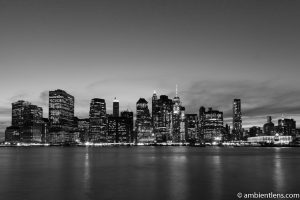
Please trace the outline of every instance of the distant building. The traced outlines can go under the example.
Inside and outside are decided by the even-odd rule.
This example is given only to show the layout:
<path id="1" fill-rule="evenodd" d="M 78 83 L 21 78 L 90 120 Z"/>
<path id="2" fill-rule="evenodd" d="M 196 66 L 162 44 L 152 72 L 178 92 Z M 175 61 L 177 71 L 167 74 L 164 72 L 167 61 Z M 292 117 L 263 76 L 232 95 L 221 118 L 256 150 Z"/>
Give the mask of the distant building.
<path id="1" fill-rule="evenodd" d="M 223 129 L 223 134 L 222 132 L 223 138 L 223 140 L 226 141 L 230 141 L 232 139 L 231 136 L 230 131 L 230 127 L 227 123 Z"/>
<path id="2" fill-rule="evenodd" d="M 252 126 L 254 127 L 250 127 L 249 130 L 248 134 L 250 138 L 251 137 L 262 136 L 263 134 L 263 132 L 261 128 L 256 126 Z"/>
<path id="3" fill-rule="evenodd" d="M 233 138 L 234 140 L 238 140 L 242 139 L 242 119 L 241 104 L 241 100 L 239 99 L 234 99 L 233 102 L 233 127 L 232 132 Z"/>
<path id="4" fill-rule="evenodd" d="M 136 123 L 135 123 L 137 135 L 138 142 L 153 142 L 155 138 L 154 135 L 155 134 L 152 134 L 151 118 L 150 113 L 148 107 L 148 102 L 143 98 L 141 98 L 137 101 L 136 106 L 136 111 L 137 109 L 136 115 L 137 113 L 136 119 Z"/>
<path id="5" fill-rule="evenodd" d="M 277 133 L 276 135 L 270 136 L 261 136 L 251 137 L 247 138 L 247 141 L 251 143 L 267 144 L 272 145 L 286 145 L 290 144 L 293 140 L 292 136 L 279 136 Z"/>
<path id="6" fill-rule="evenodd" d="M 267 118 L 267 122 L 268 123 L 264 124 L 263 129 L 264 135 L 275 135 L 275 127 L 273 121 L 272 123 L 272 118 L 273 117 L 269 116 Z"/>
<path id="7" fill-rule="evenodd" d="M 89 118 L 84 118 L 86 119 L 78 119 L 78 126 L 79 138 L 81 142 L 84 142 L 89 141 Z"/>
<path id="8" fill-rule="evenodd" d="M 31 105 L 31 103 L 26 101 L 20 100 L 12 104 L 12 126 L 16 126 L 21 127 L 23 126 L 25 122 L 24 119 L 24 110 L 27 106 Z"/>
<path id="9" fill-rule="evenodd" d="M 21 100 L 14 103 L 12 103 L 12 126 L 6 129 L 5 140 L 8 141 L 34 142 L 42 142 L 42 135 L 45 134 L 46 129 L 45 128 L 45 124 L 43 120 L 43 112 L 42 108 L 25 101 Z"/>
<path id="10" fill-rule="evenodd" d="M 107 140 L 106 135 L 107 137 L 107 123 L 106 108 L 106 104 L 104 99 L 95 98 L 91 100 L 90 106 L 90 110 L 89 117 L 90 115 L 89 122 L 89 141 L 92 142 L 106 142 Z"/>
<path id="11" fill-rule="evenodd" d="M 152 97 L 152 124 L 154 131 L 155 132 L 156 132 L 158 128 L 159 118 L 159 114 L 160 108 L 158 98 L 155 90 Z"/>
<path id="12" fill-rule="evenodd" d="M 74 97 L 66 92 L 62 90 L 59 89 L 54 91 L 49 91 L 49 118 L 50 132 L 68 132 L 73 131 L 74 105 Z"/>
<path id="13" fill-rule="evenodd" d="M 107 142 L 112 143 L 125 143 L 130 142 L 130 125 L 128 122 L 128 118 L 124 117 L 120 117 L 108 116 L 108 127 Z"/>
<path id="14" fill-rule="evenodd" d="M 172 119 L 173 105 L 173 101 L 170 99 L 165 95 L 161 95 L 159 99 L 156 99 L 154 104 L 154 100 L 153 100 L 155 96 L 153 96 L 152 101 L 152 109 L 154 113 L 152 113 L 153 122 L 154 124 L 153 126 L 156 139 L 157 142 L 162 142 L 171 141 L 172 139 Z"/>
<path id="15" fill-rule="evenodd" d="M 198 118 L 197 114 L 186 114 L 186 141 L 189 142 L 195 142 L 199 141 L 198 126 Z"/>
<path id="16" fill-rule="evenodd" d="M 203 137 L 205 142 L 219 142 L 223 140 L 223 112 L 217 111 L 219 110 L 214 110 L 211 108 L 209 108 L 206 112 L 204 108 L 203 110 L 202 108 L 200 118 L 202 121 L 202 125 L 201 129 L 203 133 Z"/>
<path id="17" fill-rule="evenodd" d="M 129 142 L 133 142 L 137 140 L 136 135 L 133 128 L 134 124 L 134 121 L 133 112 L 129 111 L 122 111 L 121 113 L 121 117 L 126 119 L 126 124 L 128 125 L 129 131 Z"/>
<path id="18" fill-rule="evenodd" d="M 116 99 L 116 96 L 115 99 L 113 101 L 113 116 L 115 117 L 119 117 L 119 100 Z"/>
<path id="19" fill-rule="evenodd" d="M 203 139 L 204 137 L 204 132 L 205 116 L 205 111 L 206 113 L 205 107 L 201 106 L 199 109 L 199 115 L 198 126 L 199 138 Z"/>
<path id="20" fill-rule="evenodd" d="M 16 126 L 9 126 L 11 127 L 7 127 L 5 131 L 5 141 L 8 142 L 15 142 L 13 143 L 19 142 L 21 141 L 21 137 L 22 131 L 20 127 Z"/>
<path id="21" fill-rule="evenodd" d="M 177 86 L 176 87 L 176 95 L 173 99 L 173 104 L 172 123 L 172 138 L 173 142 L 185 142 L 185 109 L 186 108 L 182 107 L 180 99 L 178 95 Z"/>
<path id="22" fill-rule="evenodd" d="M 278 120 L 278 126 L 276 128 L 276 132 L 280 135 L 288 135 L 295 136 L 296 134 L 296 121 L 293 119 L 292 119 L 283 118 Z"/>

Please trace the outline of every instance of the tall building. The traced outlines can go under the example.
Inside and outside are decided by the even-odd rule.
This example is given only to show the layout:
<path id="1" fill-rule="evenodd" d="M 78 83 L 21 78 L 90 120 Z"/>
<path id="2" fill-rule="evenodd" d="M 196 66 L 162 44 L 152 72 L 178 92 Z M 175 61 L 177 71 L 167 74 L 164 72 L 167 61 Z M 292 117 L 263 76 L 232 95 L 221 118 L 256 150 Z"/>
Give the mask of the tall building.
<path id="1" fill-rule="evenodd" d="M 104 99 L 103 99 L 96 98 L 92 99 L 90 104 L 89 121 L 89 141 L 94 142 L 106 142 L 107 130 L 107 123 L 106 108 L 106 104 Z"/>
<path id="2" fill-rule="evenodd" d="M 234 140 L 238 140 L 242 139 L 242 121 L 241 104 L 241 100 L 239 99 L 234 99 L 233 102 L 233 122 L 232 126 L 233 126 L 232 132 L 233 138 Z"/>
<path id="3" fill-rule="evenodd" d="M 284 135 L 295 136 L 296 134 L 296 121 L 293 119 L 283 118 L 278 120 L 278 126 L 276 128 L 276 132 L 280 135 Z"/>
<path id="4" fill-rule="evenodd" d="M 159 99 L 156 100 L 155 109 L 153 112 L 155 111 L 155 116 L 154 120 L 155 126 L 153 126 L 156 139 L 157 142 L 162 142 L 171 141 L 172 139 L 172 119 L 173 107 L 173 103 L 172 99 L 170 99 L 165 95 L 161 95 Z M 153 106 L 152 109 L 153 111 Z"/>
<path id="5" fill-rule="evenodd" d="M 272 123 L 272 118 L 271 116 L 267 116 L 267 122 L 268 123 L 264 124 L 263 129 L 264 135 L 275 135 L 275 127 L 273 121 Z"/>
<path id="6" fill-rule="evenodd" d="M 176 86 L 176 95 L 173 99 L 173 104 L 172 123 L 172 138 L 173 142 L 184 142 L 185 140 L 185 135 L 182 131 L 186 129 L 184 128 L 183 127 L 185 123 L 183 121 L 185 120 L 184 111 L 185 110 L 184 107 L 182 107 L 180 99 L 178 95 L 177 84 Z"/>
<path id="7" fill-rule="evenodd" d="M 130 142 L 130 125 L 128 122 L 128 118 L 124 117 L 120 117 L 108 116 L 108 125 L 107 142 L 112 143 L 125 143 Z"/>
<path id="8" fill-rule="evenodd" d="M 126 119 L 126 122 L 128 126 L 129 130 L 129 142 L 133 142 L 137 140 L 136 135 L 134 132 L 133 128 L 134 124 L 133 112 L 126 110 L 128 111 L 122 111 L 121 113 L 121 117 Z"/>
<path id="9" fill-rule="evenodd" d="M 156 131 L 158 127 L 159 115 L 159 103 L 158 98 L 155 90 L 152 97 L 152 123 L 154 131 Z"/>
<path id="10" fill-rule="evenodd" d="M 151 118 L 150 113 L 148 107 L 148 102 L 143 98 L 141 98 L 137 101 L 136 106 L 136 111 L 137 109 L 136 115 L 137 113 L 136 120 L 136 124 L 135 122 L 137 136 L 138 142 L 153 142 L 155 138 L 154 139 L 154 134 L 152 134 Z"/>
<path id="11" fill-rule="evenodd" d="M 203 133 L 203 137 L 205 142 L 219 142 L 223 140 L 223 112 L 221 112 L 217 110 L 212 110 L 212 108 L 209 108 L 208 111 L 203 110 L 201 110 L 205 112 L 202 112 L 200 117 L 203 121 L 202 122 L 202 126 L 201 128 Z"/>
<path id="12" fill-rule="evenodd" d="M 14 103 L 12 103 L 12 126 L 8 127 L 6 131 L 5 137 L 6 141 L 11 141 L 34 142 L 42 142 L 42 136 L 46 130 L 45 129 L 45 124 L 43 120 L 43 112 L 42 108 L 25 101 L 21 100 Z"/>
<path id="13" fill-rule="evenodd" d="M 73 130 L 74 128 L 73 124 L 74 114 L 74 97 L 66 92 L 62 90 L 58 89 L 59 90 L 49 91 L 49 118 L 50 132 L 57 132 L 62 131 L 69 132 Z"/>
<path id="14" fill-rule="evenodd" d="M 35 105 L 29 105 L 24 107 L 24 125 L 22 128 L 22 136 L 21 134 L 22 141 L 27 142 L 42 142 L 42 137 L 44 130 L 43 112 L 42 108 Z"/>
<path id="15" fill-rule="evenodd" d="M 206 110 L 205 107 L 201 106 L 199 109 L 199 113 L 198 132 L 200 141 L 202 139 L 203 139 L 204 134 L 203 129 L 204 131 L 205 114 Z"/>
<path id="16" fill-rule="evenodd" d="M 90 140 L 88 139 L 89 133 L 89 118 L 84 118 L 86 119 L 78 119 L 78 126 L 77 126 L 79 134 L 79 138 L 81 142 L 85 142 Z"/>
<path id="17" fill-rule="evenodd" d="M 198 132 L 198 118 L 197 114 L 186 114 L 186 141 L 189 142 L 193 143 L 199 141 Z"/>
<path id="18" fill-rule="evenodd" d="M 262 132 L 261 127 L 253 126 L 254 127 L 250 127 L 249 130 L 248 135 L 251 137 L 262 136 L 263 134 L 263 130 Z"/>
<path id="19" fill-rule="evenodd" d="M 113 101 L 113 116 L 115 117 L 119 117 L 119 100 L 116 99 L 116 96 L 115 99 Z"/>
<path id="20" fill-rule="evenodd" d="M 23 126 L 24 124 L 24 111 L 25 107 L 29 106 L 31 103 L 26 101 L 20 100 L 19 101 L 12 103 L 12 126 Z"/>

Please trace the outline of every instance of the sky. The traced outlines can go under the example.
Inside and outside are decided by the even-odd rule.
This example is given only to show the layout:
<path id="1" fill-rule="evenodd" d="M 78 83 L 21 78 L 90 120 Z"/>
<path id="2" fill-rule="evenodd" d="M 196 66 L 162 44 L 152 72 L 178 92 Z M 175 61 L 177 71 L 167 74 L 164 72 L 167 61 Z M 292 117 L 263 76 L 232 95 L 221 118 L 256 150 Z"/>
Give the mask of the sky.
<path id="1" fill-rule="evenodd" d="M 207 1 L 191 0 L 72 0 L 0 0 L 0 116 L 0 133 L 11 123 L 11 103 L 22 99 L 44 107 L 44 117 L 48 117 L 48 90 L 62 89 L 75 96 L 75 114 L 80 117 L 88 117 L 90 99 L 97 97 L 106 99 L 108 113 L 112 112 L 112 102 L 115 96 L 120 100 L 120 110 L 135 110 L 135 103 L 141 97 L 146 98 L 149 102 L 155 89 L 159 95 L 165 94 L 172 98 L 175 94 L 175 85 L 178 84 L 179 95 L 187 113 L 197 113 L 200 106 L 212 107 L 224 111 L 225 120 L 230 124 L 231 120 L 233 99 L 239 97 L 242 101 L 243 123 L 245 127 L 266 123 L 266 116 L 271 115 L 275 120 L 283 115 L 300 121 L 300 38 L 300 1 L 254 0 L 243 1 L 211 0 Z"/>

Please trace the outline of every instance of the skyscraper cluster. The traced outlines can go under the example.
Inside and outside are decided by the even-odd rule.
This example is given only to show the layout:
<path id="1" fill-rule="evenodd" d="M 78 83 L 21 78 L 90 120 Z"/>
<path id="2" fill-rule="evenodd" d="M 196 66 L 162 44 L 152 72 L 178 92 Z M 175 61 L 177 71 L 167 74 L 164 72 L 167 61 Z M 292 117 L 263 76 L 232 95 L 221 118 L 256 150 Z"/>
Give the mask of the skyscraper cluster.
<path id="1" fill-rule="evenodd" d="M 6 129 L 5 140 L 11 142 L 42 142 L 56 144 L 85 142 L 98 143 L 184 143 L 219 143 L 225 141 L 236 141 L 245 139 L 247 137 L 253 137 L 263 135 L 292 135 L 296 133 L 296 122 L 292 119 L 287 119 L 283 118 L 278 120 L 278 126 L 274 125 L 270 116 L 263 128 L 263 130 L 259 127 L 253 127 L 246 131 L 242 128 L 242 118 L 241 99 L 233 99 L 232 132 L 228 124 L 224 124 L 223 112 L 210 107 L 208 108 L 201 106 L 198 114 L 190 113 L 185 113 L 185 109 L 179 96 L 176 85 L 176 90 L 175 97 L 172 99 L 165 95 L 158 96 L 155 90 L 152 97 L 152 109 L 150 113 L 148 102 L 145 98 L 140 98 L 136 103 L 136 119 L 134 122 L 134 114 L 130 111 L 120 111 L 120 103 L 116 97 L 113 101 L 113 113 L 108 115 L 105 99 L 97 98 L 93 98 L 90 102 L 89 118 L 80 119 L 74 115 L 74 105 L 75 99 L 73 96 L 62 90 L 49 91 L 49 118 L 43 118 L 43 109 L 26 101 L 20 100 L 16 102 L 12 103 L 12 125 Z"/>

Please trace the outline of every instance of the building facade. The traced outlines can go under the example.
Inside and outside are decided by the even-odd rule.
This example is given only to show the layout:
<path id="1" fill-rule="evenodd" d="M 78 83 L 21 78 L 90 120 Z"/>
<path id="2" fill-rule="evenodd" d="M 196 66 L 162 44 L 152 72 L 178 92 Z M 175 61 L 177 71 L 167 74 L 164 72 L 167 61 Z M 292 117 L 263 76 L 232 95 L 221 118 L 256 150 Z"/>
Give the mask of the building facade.
<path id="1" fill-rule="evenodd" d="M 119 100 L 116 99 L 116 96 L 115 99 L 113 101 L 113 116 L 115 117 L 119 117 Z"/>
<path id="2" fill-rule="evenodd" d="M 13 103 L 12 104 L 12 126 L 8 127 L 6 130 L 5 135 L 5 139 L 6 141 L 15 142 L 42 142 L 42 137 L 45 133 L 46 129 L 45 128 L 45 124 L 43 120 L 43 110 L 42 108 L 35 105 L 33 105 L 29 102 L 21 100 L 18 101 Z"/>
<path id="3" fill-rule="evenodd" d="M 68 132 L 73 131 L 74 127 L 73 125 L 74 113 L 74 97 L 66 92 L 62 90 L 59 89 L 54 91 L 49 91 L 49 124 L 50 132 Z"/>
<path id="4" fill-rule="evenodd" d="M 196 114 L 186 114 L 186 141 L 192 143 L 199 142 L 199 136 L 198 129 L 199 131 L 198 124 L 199 124 L 198 119 L 198 115 Z"/>
<path id="5" fill-rule="evenodd" d="M 89 121 L 89 141 L 92 142 L 106 142 L 107 140 L 106 135 L 107 137 L 107 121 L 106 108 L 106 104 L 104 99 L 103 99 L 96 98 L 92 99 L 90 104 Z"/>
<path id="6" fill-rule="evenodd" d="M 148 102 L 143 98 L 141 98 L 137 101 L 136 106 L 136 122 L 135 126 L 136 128 L 137 138 L 138 142 L 143 142 L 141 143 L 148 142 L 154 142 L 155 138 L 153 133 L 152 132 L 152 127 L 151 118 L 148 106 Z"/>
<path id="7" fill-rule="evenodd" d="M 242 138 L 242 119 L 241 104 L 241 100 L 239 99 L 234 99 L 233 102 L 233 116 L 232 133 L 232 139 L 235 140 L 241 140 Z"/>
<path id="8" fill-rule="evenodd" d="M 208 108 L 208 111 L 205 111 L 205 109 L 203 106 L 204 109 L 201 111 L 203 111 L 200 116 L 200 118 L 202 121 L 202 127 L 201 127 L 203 135 L 203 138 L 205 142 L 219 142 L 223 140 L 223 112 L 221 112 L 217 110 L 213 110 L 212 108 Z"/>

